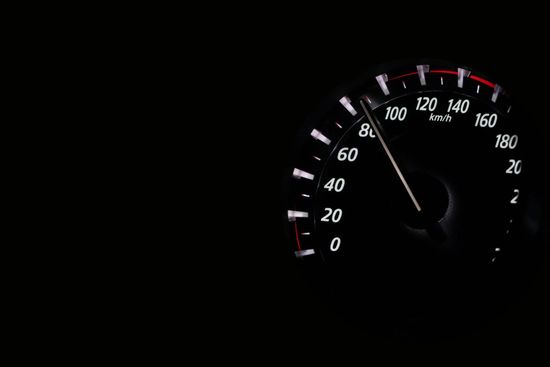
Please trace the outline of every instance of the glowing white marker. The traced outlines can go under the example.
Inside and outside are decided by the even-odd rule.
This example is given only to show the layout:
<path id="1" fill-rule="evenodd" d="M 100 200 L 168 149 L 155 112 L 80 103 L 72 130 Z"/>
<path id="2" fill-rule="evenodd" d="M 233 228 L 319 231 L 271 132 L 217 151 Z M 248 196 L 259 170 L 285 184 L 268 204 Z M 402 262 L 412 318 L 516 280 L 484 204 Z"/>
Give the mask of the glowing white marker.
<path id="1" fill-rule="evenodd" d="M 494 103 L 496 103 L 497 100 L 500 93 L 501 93 L 502 89 L 500 85 L 496 84 L 494 88 L 494 89 L 491 100 Z"/>
<path id="2" fill-rule="evenodd" d="M 509 106 L 508 111 L 507 109 L 507 113 L 510 113 L 512 106 Z"/>
<path id="3" fill-rule="evenodd" d="M 440 77 L 441 86 L 442 85 L 444 85 L 443 77 Z"/>
<path id="4" fill-rule="evenodd" d="M 331 141 L 330 139 L 329 139 L 319 131 L 315 129 L 313 129 L 310 135 L 316 140 L 318 140 L 326 144 L 326 145 L 330 145 Z"/>
<path id="5" fill-rule="evenodd" d="M 383 92 L 386 96 L 390 94 L 390 92 L 387 86 L 386 82 L 388 81 L 388 77 L 387 74 L 382 74 L 377 76 L 376 75 L 376 80 L 378 83 Z"/>
<path id="6" fill-rule="evenodd" d="M 480 89 L 480 85 L 478 85 L 476 91 L 477 94 L 479 94 Z"/>
<path id="7" fill-rule="evenodd" d="M 420 80 L 420 82 L 422 86 L 426 86 L 426 82 L 425 73 L 429 72 L 430 68 L 430 66 L 428 65 L 417 65 L 417 69 Z"/>
<path id="8" fill-rule="evenodd" d="M 312 180 L 314 179 L 314 175 L 304 171 L 297 168 L 295 168 L 293 172 L 293 177 L 298 179 L 302 178 L 310 180 Z"/>
<path id="9" fill-rule="evenodd" d="M 288 210 L 288 218 L 290 222 L 292 222 L 296 221 L 296 218 L 307 218 L 309 217 L 309 213 L 301 211 L 298 211 Z"/>
<path id="10" fill-rule="evenodd" d="M 301 235 L 308 236 L 312 233 L 309 232 L 305 232 L 301 233 Z"/>
<path id="11" fill-rule="evenodd" d="M 402 81 L 403 88 L 406 89 L 407 89 L 407 87 L 404 81 Z"/>
<path id="12" fill-rule="evenodd" d="M 315 254 L 315 251 L 312 249 L 305 249 L 307 250 L 295 251 L 295 256 L 299 258 Z"/>
<path id="13" fill-rule="evenodd" d="M 301 196 L 306 198 L 310 198 L 310 195 L 306 194 L 301 194 Z"/>
<path id="14" fill-rule="evenodd" d="M 335 122 L 336 126 L 341 129 L 342 129 L 342 126 L 337 122 Z"/>
<path id="15" fill-rule="evenodd" d="M 464 82 L 464 77 L 469 77 L 471 73 L 471 71 L 462 68 L 458 68 L 458 86 L 459 88 L 463 88 Z"/>
<path id="16" fill-rule="evenodd" d="M 352 116 L 356 116 L 357 115 L 357 111 L 355 110 L 351 104 L 351 100 L 347 96 L 343 96 L 339 101 L 346 110 L 351 113 Z"/>

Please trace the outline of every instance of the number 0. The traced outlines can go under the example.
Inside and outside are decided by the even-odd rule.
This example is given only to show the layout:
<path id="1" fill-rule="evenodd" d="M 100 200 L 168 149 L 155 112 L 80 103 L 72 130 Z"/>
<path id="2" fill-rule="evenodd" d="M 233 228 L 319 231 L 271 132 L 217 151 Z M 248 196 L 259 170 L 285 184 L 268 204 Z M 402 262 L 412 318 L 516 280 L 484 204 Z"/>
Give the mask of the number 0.
<path id="1" fill-rule="evenodd" d="M 340 247 L 341 243 L 341 239 L 338 237 L 334 237 L 330 244 L 330 250 L 333 252 L 337 252 Z"/>

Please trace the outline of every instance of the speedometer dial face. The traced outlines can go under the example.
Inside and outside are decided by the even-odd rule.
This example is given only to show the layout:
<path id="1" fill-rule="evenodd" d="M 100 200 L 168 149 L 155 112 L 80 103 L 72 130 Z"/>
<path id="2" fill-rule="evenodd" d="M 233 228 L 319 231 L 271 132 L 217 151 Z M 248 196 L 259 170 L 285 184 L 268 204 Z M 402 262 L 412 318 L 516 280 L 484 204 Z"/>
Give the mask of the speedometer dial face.
<path id="1" fill-rule="evenodd" d="M 295 256 L 308 270 L 315 285 L 332 300 L 338 310 L 356 320 L 384 320 L 390 317 L 399 326 L 430 319 L 433 325 L 448 322 L 462 323 L 481 307 L 495 307 L 495 294 L 502 289 L 502 270 L 512 263 L 518 249 L 532 233 L 530 198 L 532 190 L 529 172 L 535 170 L 527 152 L 531 142 L 524 128 L 529 122 L 506 89 L 495 80 L 467 67 L 425 60 L 383 69 L 349 86 L 314 114 L 300 138 L 288 174 L 287 204 L 284 217 Z"/>

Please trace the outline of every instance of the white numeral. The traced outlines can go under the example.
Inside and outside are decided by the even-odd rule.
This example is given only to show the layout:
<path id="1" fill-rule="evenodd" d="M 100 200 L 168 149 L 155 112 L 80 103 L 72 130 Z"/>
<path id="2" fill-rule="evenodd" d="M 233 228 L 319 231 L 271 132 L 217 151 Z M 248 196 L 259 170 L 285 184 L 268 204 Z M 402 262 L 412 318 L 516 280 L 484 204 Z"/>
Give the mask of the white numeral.
<path id="1" fill-rule="evenodd" d="M 321 221 L 324 222 L 328 222 L 337 223 L 341 220 L 342 216 L 342 211 L 341 209 L 337 209 L 333 210 L 332 208 L 326 208 L 324 209 L 326 213 L 324 217 L 322 217 Z"/>
<path id="2" fill-rule="evenodd" d="M 351 162 L 355 161 L 358 155 L 358 149 L 356 148 L 351 148 L 345 147 L 340 149 L 337 155 L 337 159 L 340 161 L 347 161 Z"/>
<path id="3" fill-rule="evenodd" d="M 405 107 L 400 108 L 398 107 L 387 107 L 386 109 L 386 113 L 385 120 L 390 120 L 392 121 L 397 120 L 402 121 L 406 118 L 407 112 L 407 108 Z"/>
<path id="4" fill-rule="evenodd" d="M 494 128 L 496 125 L 498 118 L 497 114 L 487 114 L 489 113 L 484 114 L 478 113 L 477 115 L 476 113 L 476 118 L 475 127 L 480 127 L 484 128 L 485 127 Z"/>
<path id="5" fill-rule="evenodd" d="M 345 180 L 344 178 L 340 178 L 336 179 L 337 178 L 331 178 L 324 186 L 324 188 L 328 190 L 329 192 L 333 190 L 337 192 L 341 192 L 344 188 L 345 184 Z"/>
<path id="6" fill-rule="evenodd" d="M 359 133 L 359 136 L 362 137 L 366 137 L 375 138 L 375 136 L 374 132 L 369 123 L 363 123 L 361 126 Z"/>
<path id="7" fill-rule="evenodd" d="M 450 99 L 447 104 L 449 104 L 447 112 L 452 112 L 465 114 L 468 110 L 470 105 L 470 101 L 468 99 L 460 100 L 455 101 L 454 99 Z"/>
<path id="8" fill-rule="evenodd" d="M 513 174 L 517 175 L 521 173 L 522 167 L 522 160 L 509 159 L 510 166 L 506 171 L 507 174 Z"/>
<path id="9" fill-rule="evenodd" d="M 514 192 L 515 196 L 511 199 L 510 203 L 513 204 L 518 204 L 518 202 L 520 191 L 519 189 L 514 189 Z"/>
<path id="10" fill-rule="evenodd" d="M 519 139 L 517 135 L 513 135 L 511 136 L 507 134 L 498 134 L 497 137 L 495 146 L 496 148 L 505 149 L 515 149 L 518 143 Z"/>
<path id="11" fill-rule="evenodd" d="M 417 99 L 417 103 L 416 110 L 419 111 L 428 111 L 432 112 L 436 109 L 438 102 L 437 98 L 422 97 L 418 97 Z"/>
<path id="12" fill-rule="evenodd" d="M 330 250 L 333 252 L 337 252 L 340 247 L 341 243 L 341 239 L 338 237 L 334 237 L 330 244 Z"/>

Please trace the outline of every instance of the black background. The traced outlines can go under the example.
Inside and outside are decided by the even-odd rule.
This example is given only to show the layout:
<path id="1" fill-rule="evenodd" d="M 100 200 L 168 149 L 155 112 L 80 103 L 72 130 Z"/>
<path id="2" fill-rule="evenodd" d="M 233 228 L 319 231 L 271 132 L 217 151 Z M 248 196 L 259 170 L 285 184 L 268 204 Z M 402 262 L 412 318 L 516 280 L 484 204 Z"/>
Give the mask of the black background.
<path id="1" fill-rule="evenodd" d="M 542 29 L 524 29 L 512 21 L 471 15 L 455 23 L 443 17 L 441 21 L 418 25 L 414 20 L 385 17 L 375 20 L 372 13 L 364 20 L 324 18 L 311 22 L 315 15 L 290 18 L 276 16 L 268 21 L 260 17 L 230 37 L 232 41 L 231 53 L 225 54 L 225 67 L 221 68 L 223 81 L 216 92 L 218 97 L 234 93 L 226 110 L 226 117 L 218 121 L 223 158 L 216 163 L 222 173 L 215 179 L 222 188 L 222 198 L 214 220 L 225 239 L 221 241 L 213 268 L 216 275 L 212 284 L 204 290 L 208 305 L 208 327 L 203 328 L 207 340 L 226 347 L 234 354 L 246 356 L 255 353 L 271 358 L 292 356 L 305 359 L 343 358 L 352 357 L 368 361 L 378 358 L 441 356 L 443 364 L 449 359 L 477 355 L 493 358 L 512 356 L 542 356 L 549 343 L 550 275 L 548 265 L 538 274 L 529 291 L 529 295 L 512 313 L 488 330 L 465 339 L 423 343 L 390 342 L 346 328 L 322 318 L 323 309 L 303 284 L 290 245 L 283 235 L 282 208 L 282 183 L 295 133 L 310 113 L 340 84 L 378 64 L 395 60 L 422 58 L 446 59 L 478 70 L 489 75 L 516 95 L 527 97 L 545 143 L 540 146 L 540 155 L 545 161 L 550 143 L 550 129 L 546 119 L 547 99 L 545 92 L 549 79 L 544 66 L 549 62 L 544 55 L 546 45 Z"/>

